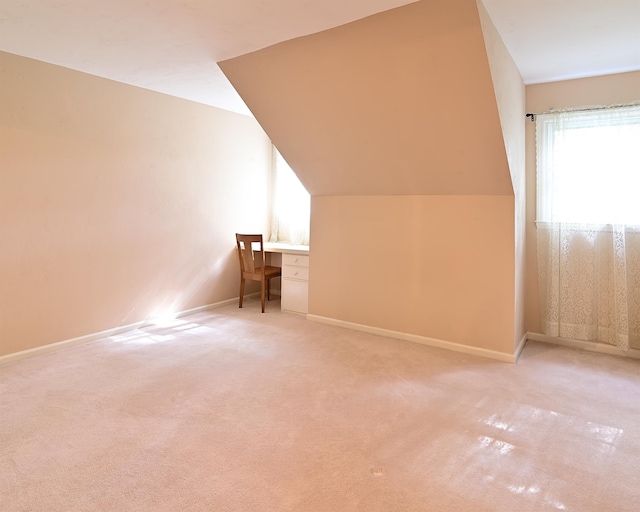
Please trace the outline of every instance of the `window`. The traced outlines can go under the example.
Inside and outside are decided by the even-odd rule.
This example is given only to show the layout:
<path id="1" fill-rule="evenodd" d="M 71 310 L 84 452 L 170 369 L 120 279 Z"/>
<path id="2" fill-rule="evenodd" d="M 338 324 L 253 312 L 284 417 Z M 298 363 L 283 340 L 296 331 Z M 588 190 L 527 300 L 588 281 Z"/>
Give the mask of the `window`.
<path id="1" fill-rule="evenodd" d="M 287 243 L 297 245 L 309 245 L 310 207 L 310 196 L 291 168 L 274 146 L 273 171 L 273 188 L 271 222 L 271 232 L 270 241 Z"/>
<path id="2" fill-rule="evenodd" d="M 543 334 L 578 340 L 596 341 L 614 345 L 622 350 L 640 349 L 640 106 L 538 115 L 536 128 L 538 201 L 537 246 Z"/>
<path id="3" fill-rule="evenodd" d="M 537 220 L 544 222 L 581 223 L 592 224 L 640 224 L 640 106 L 585 111 L 542 114 L 538 116 L 536 134 L 537 153 L 538 195 Z"/>

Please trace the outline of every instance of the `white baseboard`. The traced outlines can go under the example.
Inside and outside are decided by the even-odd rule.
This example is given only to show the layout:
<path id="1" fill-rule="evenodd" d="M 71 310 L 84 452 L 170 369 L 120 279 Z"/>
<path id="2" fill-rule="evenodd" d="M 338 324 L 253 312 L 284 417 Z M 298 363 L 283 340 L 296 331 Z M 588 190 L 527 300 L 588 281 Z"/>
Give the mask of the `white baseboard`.
<path id="1" fill-rule="evenodd" d="M 522 352 L 528 340 L 537 341 L 613 355 L 640 359 L 640 350 L 634 349 L 624 351 L 617 347 L 607 344 L 549 336 L 538 333 L 527 332 L 522 338 L 516 347 L 513 355 L 505 353 L 437 339 L 374 327 L 320 316 L 308 314 L 306 318 L 312 321 L 378 335 L 422 344 L 459 352 L 471 354 L 511 363 L 516 363 Z M 0 365 L 23 359 L 56 351 L 73 346 L 120 334 L 129 331 L 157 324 L 157 318 L 142 321 L 34 348 L 6 355 L 0 357 Z M 173 314 L 174 318 L 178 318 L 236 303 L 238 297 L 186 310 Z M 259 297 L 259 293 L 252 293 L 244 297 Z M 273 294 L 278 294 L 274 289 Z"/>
<path id="2" fill-rule="evenodd" d="M 158 319 L 148 319 L 142 321 L 78 337 L 49 344 L 18 352 L 0 356 L 0 365 L 23 359 L 57 351 L 73 346 L 82 344 L 149 326 L 158 323 Z M 171 318 L 178 318 L 221 307 L 238 302 L 239 298 L 238 297 L 218 302 L 189 309 L 173 314 Z M 245 295 L 245 299 L 249 297 L 259 296 L 259 292 Z"/>
<path id="3" fill-rule="evenodd" d="M 628 351 L 624 351 L 615 346 L 601 343 L 549 336 L 538 333 L 527 332 L 527 340 L 537 341 L 565 346 L 595 352 L 619 356 L 628 357 L 636 359 L 640 359 L 640 350 L 634 349 L 629 349 Z"/>
<path id="4" fill-rule="evenodd" d="M 321 316 L 308 314 L 307 319 L 316 322 L 387 337 L 413 342 L 435 347 L 469 354 L 488 358 L 505 362 L 516 363 L 519 353 L 526 342 L 526 336 L 521 340 L 517 353 L 511 354 L 456 343 L 427 337 L 379 328 L 366 325 L 349 322 Z"/>
<path id="5" fill-rule="evenodd" d="M 514 353 L 514 357 L 516 361 L 516 363 L 521 354 L 525 346 L 528 339 L 528 334 L 530 333 L 525 333 L 522 337 L 515 349 Z"/>

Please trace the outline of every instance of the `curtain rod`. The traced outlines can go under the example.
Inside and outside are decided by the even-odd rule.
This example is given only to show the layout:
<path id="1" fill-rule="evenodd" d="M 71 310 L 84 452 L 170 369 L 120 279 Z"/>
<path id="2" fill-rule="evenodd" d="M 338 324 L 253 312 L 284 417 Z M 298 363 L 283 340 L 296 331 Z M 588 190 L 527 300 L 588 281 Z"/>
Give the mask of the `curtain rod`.
<path id="1" fill-rule="evenodd" d="M 617 104 L 605 106 L 598 106 L 583 108 L 571 108 L 565 109 L 551 110 L 546 112 L 532 113 L 526 113 L 525 117 L 530 119 L 533 123 L 535 121 L 535 117 L 539 115 L 562 112 L 580 112 L 595 111 L 615 108 L 635 106 L 639 106 L 640 102 L 632 102 L 634 103 Z"/>

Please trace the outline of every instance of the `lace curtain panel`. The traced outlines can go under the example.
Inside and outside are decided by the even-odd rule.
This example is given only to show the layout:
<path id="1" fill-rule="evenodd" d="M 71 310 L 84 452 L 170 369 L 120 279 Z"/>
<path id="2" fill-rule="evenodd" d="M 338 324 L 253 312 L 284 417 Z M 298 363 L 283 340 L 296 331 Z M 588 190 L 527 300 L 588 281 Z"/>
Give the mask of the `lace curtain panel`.
<path id="1" fill-rule="evenodd" d="M 539 279 L 543 330 L 546 335 L 581 340 L 602 342 L 617 346 L 624 350 L 631 348 L 640 349 L 640 107 L 622 107 L 593 111 L 552 113 L 538 116 L 536 122 L 537 172 L 537 226 Z"/>
<path id="2" fill-rule="evenodd" d="M 538 223 L 538 261 L 543 320 L 543 330 L 546 335 L 580 340 L 605 342 L 619 347 L 624 350 L 631 348 L 640 349 L 640 227 L 606 226 L 589 228 L 584 226 L 559 223 Z"/>

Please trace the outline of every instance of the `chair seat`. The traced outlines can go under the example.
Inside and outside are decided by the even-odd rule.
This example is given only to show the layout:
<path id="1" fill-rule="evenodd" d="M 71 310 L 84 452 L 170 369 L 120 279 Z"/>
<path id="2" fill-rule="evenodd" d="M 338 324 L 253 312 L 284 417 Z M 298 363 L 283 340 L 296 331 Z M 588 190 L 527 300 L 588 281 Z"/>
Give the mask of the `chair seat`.
<path id="1" fill-rule="evenodd" d="M 281 275 L 281 268 L 272 266 L 265 266 L 265 278 L 277 277 Z M 254 273 L 245 271 L 243 274 L 244 278 L 255 280 L 261 280 L 261 267 L 256 267 L 256 272 Z"/>
<path id="2" fill-rule="evenodd" d="M 271 266 L 267 265 L 266 267 L 265 265 L 265 276 L 277 276 L 281 275 L 281 268 L 279 267 Z M 261 272 L 260 267 L 257 269 L 257 272 Z"/>

